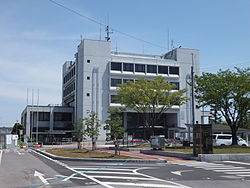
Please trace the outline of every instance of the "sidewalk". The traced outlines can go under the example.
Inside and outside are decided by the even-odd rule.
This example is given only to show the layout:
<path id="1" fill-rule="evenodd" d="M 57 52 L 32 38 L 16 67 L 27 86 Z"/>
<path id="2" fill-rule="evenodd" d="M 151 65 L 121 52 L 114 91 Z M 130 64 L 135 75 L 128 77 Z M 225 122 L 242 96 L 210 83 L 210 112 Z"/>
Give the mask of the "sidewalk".
<path id="1" fill-rule="evenodd" d="M 170 157 L 155 155 L 151 155 L 141 154 L 140 151 L 120 151 L 120 154 L 123 155 L 134 157 L 142 159 L 163 159 L 169 161 L 187 161 L 179 158 L 171 157 Z M 104 152 L 113 153 L 114 155 L 115 151 L 113 150 L 102 149 L 104 148 L 101 149 L 97 149 Z"/>

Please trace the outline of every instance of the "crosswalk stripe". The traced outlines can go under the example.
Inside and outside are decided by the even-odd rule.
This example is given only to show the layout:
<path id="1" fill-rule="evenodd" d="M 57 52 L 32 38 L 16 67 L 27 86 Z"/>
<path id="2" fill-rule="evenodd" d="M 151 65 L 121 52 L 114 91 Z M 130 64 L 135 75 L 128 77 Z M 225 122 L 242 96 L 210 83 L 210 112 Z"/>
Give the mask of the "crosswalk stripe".
<path id="1" fill-rule="evenodd" d="M 245 171 L 239 171 L 237 172 L 224 172 L 227 174 L 250 174 L 250 171 L 246 172 L 247 171 L 243 172 Z"/>
<path id="2" fill-rule="evenodd" d="M 132 175 L 136 175 L 136 174 L 132 172 L 133 173 L 125 172 L 119 172 L 105 171 L 90 171 L 85 173 L 90 174 L 90 173 L 93 174 L 91 173 L 104 174 L 117 174 Z"/>
<path id="3" fill-rule="evenodd" d="M 84 168 L 80 167 L 82 168 L 74 168 L 72 169 L 80 171 L 83 170 L 81 171 L 88 170 L 92 170 L 99 171 L 97 170 L 106 171 L 132 171 L 135 169 L 125 169 L 111 168 L 101 168 L 103 167 L 97 168 Z"/>
<path id="4" fill-rule="evenodd" d="M 228 167 L 224 166 L 226 167 L 205 167 L 201 169 L 210 170 L 221 170 L 222 169 L 226 170 L 233 169 L 244 169 L 244 167 Z M 196 167 L 199 168 L 201 167 Z"/>
<path id="5" fill-rule="evenodd" d="M 135 186 L 146 187 L 161 188 L 176 188 L 180 187 L 183 188 L 187 186 L 171 185 L 156 184 L 152 184 L 136 183 L 130 183 L 114 182 L 104 182 L 110 185 L 114 185 L 129 186 Z"/>
<path id="6" fill-rule="evenodd" d="M 250 174 L 247 174 L 243 175 L 238 175 L 236 176 L 246 177 L 250 177 Z"/>
<path id="7" fill-rule="evenodd" d="M 235 161 L 224 161 L 224 162 L 237 164 L 248 165 L 250 165 L 250 163 L 241 162 Z"/>
<path id="8" fill-rule="evenodd" d="M 150 180 L 148 181 L 157 180 L 152 178 L 148 178 L 134 177 L 125 177 L 111 176 L 105 176 L 93 175 L 89 175 L 89 177 L 100 178 L 104 179 L 102 178 L 110 179 L 128 179 L 143 180 Z"/>
<path id="9" fill-rule="evenodd" d="M 250 169 L 222 169 L 220 170 L 213 170 L 216 172 L 231 172 L 244 171 L 250 172 Z"/>

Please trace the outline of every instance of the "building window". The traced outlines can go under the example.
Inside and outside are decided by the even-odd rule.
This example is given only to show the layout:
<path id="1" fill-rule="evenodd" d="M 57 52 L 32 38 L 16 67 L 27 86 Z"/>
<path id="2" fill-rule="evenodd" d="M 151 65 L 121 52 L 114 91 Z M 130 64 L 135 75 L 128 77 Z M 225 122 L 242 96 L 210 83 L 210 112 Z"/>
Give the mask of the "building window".
<path id="1" fill-rule="evenodd" d="M 111 70 L 120 71 L 122 71 L 122 66 L 121 65 L 123 64 L 116 62 L 111 62 Z"/>
<path id="2" fill-rule="evenodd" d="M 112 87 L 116 87 L 117 85 L 122 83 L 122 80 L 120 79 L 111 78 L 111 85 Z"/>
<path id="3" fill-rule="evenodd" d="M 147 65 L 147 73 L 157 73 L 157 66 L 155 65 Z"/>
<path id="4" fill-rule="evenodd" d="M 168 74 L 168 66 L 158 66 L 158 74 Z"/>
<path id="5" fill-rule="evenodd" d="M 123 83 L 125 84 L 129 82 L 135 83 L 134 82 L 134 80 L 132 79 L 123 79 Z"/>
<path id="6" fill-rule="evenodd" d="M 135 64 L 135 72 L 140 72 L 145 73 L 145 65 L 139 64 Z"/>
<path id="7" fill-rule="evenodd" d="M 54 121 L 72 121 L 72 113 L 59 112 L 55 112 L 54 115 Z"/>
<path id="8" fill-rule="evenodd" d="M 116 99 L 117 96 L 115 95 L 111 95 L 111 103 L 118 103 Z"/>
<path id="9" fill-rule="evenodd" d="M 134 64 L 130 63 L 123 63 L 123 71 L 134 72 Z"/>
<path id="10" fill-rule="evenodd" d="M 89 97 L 90 95 L 90 93 L 85 94 Z"/>
<path id="11" fill-rule="evenodd" d="M 87 63 L 90 63 L 90 61 L 91 60 L 87 59 Z"/>
<path id="12" fill-rule="evenodd" d="M 179 90 L 179 82 L 170 82 L 171 85 L 175 85 L 176 86 L 172 89 L 175 90 Z"/>
<path id="13" fill-rule="evenodd" d="M 179 67 L 169 67 L 169 74 L 172 74 L 179 75 Z"/>
<path id="14" fill-rule="evenodd" d="M 87 76 L 87 80 L 90 80 L 90 78 L 91 77 Z"/>
<path id="15" fill-rule="evenodd" d="M 41 121 L 50 121 L 50 113 L 48 112 L 39 112 L 39 114 L 38 112 L 39 116 L 38 120 Z"/>

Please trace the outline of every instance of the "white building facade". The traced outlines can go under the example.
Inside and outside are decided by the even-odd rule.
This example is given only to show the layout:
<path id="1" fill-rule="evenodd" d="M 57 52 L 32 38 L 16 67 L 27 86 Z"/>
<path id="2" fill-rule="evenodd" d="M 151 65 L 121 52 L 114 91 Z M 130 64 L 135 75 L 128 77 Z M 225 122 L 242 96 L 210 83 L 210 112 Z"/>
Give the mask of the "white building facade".
<path id="1" fill-rule="evenodd" d="M 63 89 L 62 105 L 74 107 L 74 119 L 77 120 L 86 116 L 89 111 L 95 111 L 103 124 L 108 117 L 107 111 L 110 106 L 121 106 L 112 99 L 116 94 L 116 85 L 122 83 L 129 81 L 135 81 L 140 77 L 144 77 L 150 80 L 159 75 L 165 77 L 167 81 L 176 85 L 175 90 L 187 88 L 186 96 L 191 97 L 191 86 L 187 83 L 191 81 L 191 66 L 193 66 L 195 75 L 199 75 L 199 51 L 195 50 L 179 48 L 173 50 L 161 56 L 128 53 L 112 52 L 110 42 L 97 40 L 83 40 L 78 47 L 75 57 L 75 61 L 68 61 L 63 64 L 63 78 L 62 91 Z M 186 124 L 191 124 L 192 120 L 191 99 L 186 104 L 179 106 L 174 106 L 162 116 L 162 120 L 159 124 L 159 134 L 164 134 L 167 139 L 176 136 L 187 138 L 187 133 L 175 133 L 180 131 L 186 129 Z M 124 126 L 127 132 L 135 138 L 142 138 L 143 134 L 140 128 L 140 122 L 136 121 L 137 113 L 130 111 L 124 112 Z M 201 123 L 201 116 L 200 109 L 195 108 L 195 123 Z M 106 136 L 105 130 L 101 129 L 99 140 L 105 140 Z"/>

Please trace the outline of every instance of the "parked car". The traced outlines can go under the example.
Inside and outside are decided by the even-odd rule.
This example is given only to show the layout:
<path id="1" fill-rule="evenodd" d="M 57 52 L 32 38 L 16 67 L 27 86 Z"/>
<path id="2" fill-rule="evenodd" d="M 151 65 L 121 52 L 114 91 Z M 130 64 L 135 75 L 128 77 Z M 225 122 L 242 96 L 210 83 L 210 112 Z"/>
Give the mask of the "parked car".
<path id="1" fill-rule="evenodd" d="M 228 146 L 232 144 L 232 135 L 230 134 L 213 134 L 213 146 Z M 248 146 L 248 144 L 245 140 L 238 136 L 237 137 L 238 145 L 243 146 Z"/>

